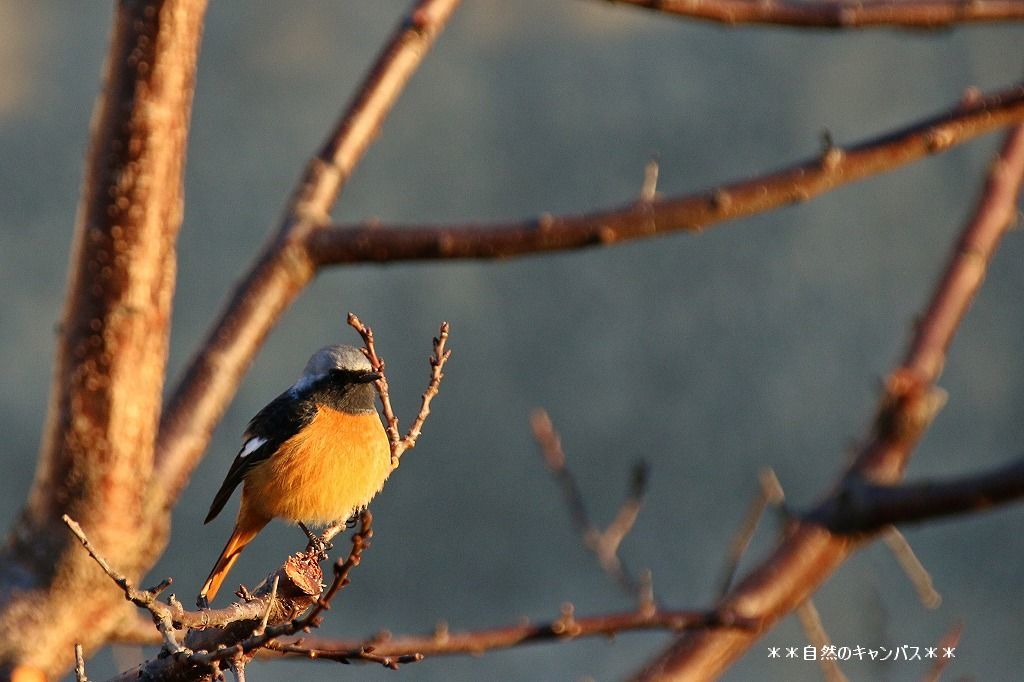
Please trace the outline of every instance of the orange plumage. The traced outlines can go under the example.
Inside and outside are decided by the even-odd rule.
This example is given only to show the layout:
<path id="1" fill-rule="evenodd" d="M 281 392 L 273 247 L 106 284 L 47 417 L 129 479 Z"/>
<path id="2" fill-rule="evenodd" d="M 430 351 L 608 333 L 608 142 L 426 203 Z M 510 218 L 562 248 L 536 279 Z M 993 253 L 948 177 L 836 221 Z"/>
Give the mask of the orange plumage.
<path id="1" fill-rule="evenodd" d="M 240 507 L 233 532 L 200 593 L 212 600 L 242 550 L 272 518 L 311 524 L 324 524 L 347 518 L 366 505 L 382 487 L 391 470 L 389 442 L 377 413 L 350 414 L 319 405 L 317 412 L 311 423 L 283 444 L 271 458 L 255 466 L 245 477 Z"/>

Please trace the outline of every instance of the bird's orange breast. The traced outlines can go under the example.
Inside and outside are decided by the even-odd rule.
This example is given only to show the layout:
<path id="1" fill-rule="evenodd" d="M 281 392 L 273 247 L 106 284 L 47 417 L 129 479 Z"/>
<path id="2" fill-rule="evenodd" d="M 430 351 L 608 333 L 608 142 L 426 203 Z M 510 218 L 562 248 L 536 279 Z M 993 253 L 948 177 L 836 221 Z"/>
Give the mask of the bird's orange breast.
<path id="1" fill-rule="evenodd" d="M 365 506 L 382 487 L 391 470 L 390 448 L 383 426 L 376 412 L 349 414 L 321 405 L 312 421 L 279 448 L 269 459 L 253 468 L 245 478 L 242 504 L 250 506 L 249 513 L 267 518 L 276 517 L 295 522 L 322 524 L 349 518 L 354 512 Z"/>

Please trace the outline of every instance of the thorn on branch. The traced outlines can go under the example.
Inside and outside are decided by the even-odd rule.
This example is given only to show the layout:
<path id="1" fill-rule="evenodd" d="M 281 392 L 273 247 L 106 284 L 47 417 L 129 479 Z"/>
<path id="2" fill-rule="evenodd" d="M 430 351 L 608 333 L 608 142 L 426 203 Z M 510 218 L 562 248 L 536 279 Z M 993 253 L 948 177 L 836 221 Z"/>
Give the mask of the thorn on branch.
<path id="1" fill-rule="evenodd" d="M 655 599 L 653 581 L 653 575 L 651 570 L 647 569 L 641 575 L 639 580 L 638 599 L 638 612 L 647 616 L 653 616 L 657 610 L 657 604 Z"/>
<path id="2" fill-rule="evenodd" d="M 820 157 L 822 168 L 828 171 L 836 169 L 844 159 L 845 153 L 841 148 L 835 145 L 831 132 L 827 129 L 823 129 L 821 136 L 821 157 Z"/>
<path id="3" fill-rule="evenodd" d="M 657 186 L 659 175 L 659 162 L 656 154 L 646 163 L 644 171 L 644 178 L 640 193 L 639 198 L 642 203 L 649 203 L 655 200 L 657 196 Z"/>
<path id="4" fill-rule="evenodd" d="M 554 621 L 551 626 L 551 632 L 557 636 L 570 638 L 578 636 L 581 633 L 582 629 L 575 619 L 575 607 L 571 602 L 567 602 L 562 605 L 559 618 Z"/>

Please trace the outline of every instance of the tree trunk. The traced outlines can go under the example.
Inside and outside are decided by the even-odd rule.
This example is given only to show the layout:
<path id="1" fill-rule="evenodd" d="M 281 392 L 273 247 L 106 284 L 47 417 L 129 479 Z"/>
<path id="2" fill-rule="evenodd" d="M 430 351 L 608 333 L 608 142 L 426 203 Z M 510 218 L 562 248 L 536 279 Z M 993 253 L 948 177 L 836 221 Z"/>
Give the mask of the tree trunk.
<path id="1" fill-rule="evenodd" d="M 118 559 L 119 568 L 135 580 L 144 574 L 166 544 L 169 517 L 146 518 L 144 493 L 153 468 L 154 443 L 160 412 L 175 274 L 175 245 L 182 215 L 182 172 L 205 0 L 122 1 L 117 8 L 101 96 L 95 109 L 58 340 L 50 402 L 32 491 L 0 559 L 0 668 L 9 676 L 16 670 L 54 677 L 73 662 L 73 644 L 80 641 L 87 650 L 100 644 L 129 608 L 120 592 L 90 559 L 60 520 L 64 512 L 78 520 L 100 550 Z"/>

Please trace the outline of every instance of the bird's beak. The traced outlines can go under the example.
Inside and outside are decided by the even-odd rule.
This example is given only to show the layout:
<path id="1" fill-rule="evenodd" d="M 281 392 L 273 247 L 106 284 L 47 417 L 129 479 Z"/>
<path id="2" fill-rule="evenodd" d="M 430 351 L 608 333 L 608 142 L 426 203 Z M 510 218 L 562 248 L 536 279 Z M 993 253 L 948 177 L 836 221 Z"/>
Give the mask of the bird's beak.
<path id="1" fill-rule="evenodd" d="M 383 376 L 378 372 L 372 371 L 361 375 L 356 379 L 357 383 L 369 383 L 378 380 Z"/>

